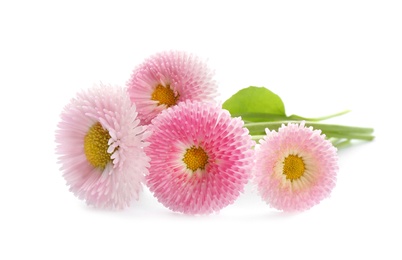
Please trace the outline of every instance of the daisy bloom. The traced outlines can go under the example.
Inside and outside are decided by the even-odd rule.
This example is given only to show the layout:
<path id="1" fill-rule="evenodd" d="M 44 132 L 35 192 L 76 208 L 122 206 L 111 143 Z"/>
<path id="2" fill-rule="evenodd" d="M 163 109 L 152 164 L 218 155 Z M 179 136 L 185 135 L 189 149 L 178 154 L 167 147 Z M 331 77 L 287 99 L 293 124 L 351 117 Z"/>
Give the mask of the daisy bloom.
<path id="1" fill-rule="evenodd" d="M 147 184 L 159 202 L 174 211 L 190 214 L 207 214 L 219 210 L 235 201 L 249 179 L 253 165 L 254 152 L 251 148 L 254 144 L 247 129 L 243 127 L 243 121 L 239 118 L 232 119 L 228 111 L 221 108 L 215 104 L 186 101 L 164 111 L 152 121 L 152 134 L 149 139 L 150 145 L 145 149 L 151 160 L 151 166 L 149 170 L 149 175 L 146 176 Z"/>
<path id="2" fill-rule="evenodd" d="M 278 132 L 266 130 L 267 135 L 265 137 L 256 148 L 255 180 L 260 194 L 265 201 L 273 207 L 285 211 L 302 211 L 308 209 L 317 204 L 323 199 L 329 196 L 335 184 L 338 167 L 337 160 L 338 160 L 336 148 L 322 135 L 320 130 L 315 130 L 311 127 L 305 127 L 305 122 L 298 124 L 290 123 L 286 126 L 282 125 Z"/>
<path id="3" fill-rule="evenodd" d="M 143 124 L 149 124 L 153 118 L 157 116 L 162 110 L 175 105 L 182 101 L 189 100 L 195 101 L 210 102 L 217 96 L 217 86 L 213 78 L 213 72 L 208 69 L 207 65 L 195 56 L 183 52 L 175 51 L 157 53 L 150 57 L 135 69 L 130 80 L 128 82 L 128 91 L 131 101 L 136 104 L 139 118 Z"/>
<path id="4" fill-rule="evenodd" d="M 89 204 L 100 208 L 121 209 L 127 206 L 133 198 L 137 199 L 150 161 L 142 149 L 148 144 L 143 140 L 150 134 L 144 126 L 140 126 L 135 106 L 128 98 L 126 90 L 121 88 L 102 85 L 80 93 L 64 108 L 56 133 L 56 141 L 57 145 L 56 152 L 59 156 L 59 161 L 63 175 L 72 192 L 81 199 L 85 200 Z"/>

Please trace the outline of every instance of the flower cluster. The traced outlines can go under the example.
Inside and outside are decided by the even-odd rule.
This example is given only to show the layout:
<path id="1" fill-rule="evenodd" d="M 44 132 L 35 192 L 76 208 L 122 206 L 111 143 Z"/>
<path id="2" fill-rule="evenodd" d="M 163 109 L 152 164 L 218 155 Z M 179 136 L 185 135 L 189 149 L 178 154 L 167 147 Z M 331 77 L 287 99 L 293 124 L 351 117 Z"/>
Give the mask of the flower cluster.
<path id="1" fill-rule="evenodd" d="M 219 211 L 236 200 L 250 179 L 256 186 L 261 196 L 270 206 L 282 211 L 302 211 L 310 208 L 329 196 L 335 184 L 338 167 L 336 146 L 340 147 L 353 139 L 372 140 L 372 129 L 320 124 L 315 122 L 327 118 L 311 119 L 295 116 L 286 117 L 283 104 L 279 97 L 266 89 L 251 87 L 238 93 L 221 105 L 216 102 L 218 90 L 213 73 L 201 59 L 184 52 L 173 51 L 158 53 L 148 58 L 135 69 L 125 88 L 117 86 L 101 85 L 78 93 L 63 110 L 56 134 L 56 151 L 64 178 L 72 193 L 94 207 L 113 209 L 122 209 L 128 207 L 133 199 L 138 199 L 143 185 L 147 186 L 159 202 L 173 211 L 189 214 L 207 214 Z M 254 95 L 263 101 L 252 103 L 249 99 Z"/>

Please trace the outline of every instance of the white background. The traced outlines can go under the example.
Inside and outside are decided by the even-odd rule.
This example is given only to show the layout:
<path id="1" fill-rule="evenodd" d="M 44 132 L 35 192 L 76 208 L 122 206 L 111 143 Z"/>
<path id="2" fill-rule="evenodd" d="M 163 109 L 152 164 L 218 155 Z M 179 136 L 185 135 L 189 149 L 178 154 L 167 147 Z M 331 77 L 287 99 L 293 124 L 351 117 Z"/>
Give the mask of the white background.
<path id="1" fill-rule="evenodd" d="M 0 113 L 1 118 L 0 239 L 0 259 L 216 259 L 365 259 L 401 259 L 401 180 L 400 95 L 396 92 L 402 85 L 402 5 L 400 1 L 309 1 L 203 1 L 64 1 L 0 1 Z M 92 209 L 69 192 L 56 162 L 54 134 L 61 110 L 77 92 L 100 82 L 124 86 L 133 68 L 154 53 L 171 49 L 183 50 L 201 56 L 215 72 L 222 101 L 238 90 L 251 85 L 267 87 L 282 97 L 288 113 L 314 117 L 351 109 L 351 113 L 329 122 L 375 128 L 376 140 L 370 143 L 360 143 L 339 152 L 340 169 L 337 184 L 330 197 L 307 212 L 296 214 L 286 214 L 276 211 L 262 201 L 250 185 L 234 204 L 223 209 L 219 214 L 197 217 L 173 213 L 157 202 L 145 187 L 141 199 L 125 211 L 116 212 Z"/>

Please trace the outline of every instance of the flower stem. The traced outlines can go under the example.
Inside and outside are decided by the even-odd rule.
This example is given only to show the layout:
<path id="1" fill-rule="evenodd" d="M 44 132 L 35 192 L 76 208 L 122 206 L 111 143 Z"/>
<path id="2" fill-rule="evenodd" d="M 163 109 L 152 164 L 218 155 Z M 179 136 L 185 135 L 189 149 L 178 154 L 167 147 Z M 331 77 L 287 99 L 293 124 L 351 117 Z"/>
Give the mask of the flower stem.
<path id="1" fill-rule="evenodd" d="M 353 139 L 370 141 L 374 139 L 373 132 L 373 128 L 358 127 L 350 126 L 317 123 L 313 122 L 307 122 L 306 120 L 305 125 L 313 127 L 315 129 L 319 129 L 329 138 L 346 139 L 351 140 Z M 267 128 L 270 130 L 278 130 L 283 124 L 292 123 L 299 123 L 300 121 L 289 120 L 291 121 L 260 122 L 252 123 L 245 123 L 245 127 L 249 129 L 250 135 L 255 136 L 266 135 L 265 129 Z"/>
<path id="2" fill-rule="evenodd" d="M 347 110 L 334 114 L 326 116 L 314 118 L 309 118 L 296 115 L 292 115 L 288 116 L 279 114 L 265 113 L 246 113 L 232 114 L 232 117 L 242 117 L 243 120 L 247 122 L 264 122 L 283 121 L 287 121 L 294 120 L 299 121 L 303 120 L 312 122 L 316 122 L 332 118 L 343 115 L 350 112 L 350 110 Z"/>
<path id="3" fill-rule="evenodd" d="M 303 117 L 296 115 L 291 115 L 290 114 L 289 119 L 294 120 L 302 120 L 316 122 L 332 118 L 340 116 L 350 112 L 350 110 L 344 110 L 344 111 L 334 114 L 326 116 L 315 118 L 309 118 Z"/>
<path id="4" fill-rule="evenodd" d="M 352 145 L 351 140 L 349 139 L 343 139 L 333 138 L 329 138 L 329 141 L 331 141 L 333 145 L 339 149 L 342 148 L 348 147 L 348 146 Z"/>

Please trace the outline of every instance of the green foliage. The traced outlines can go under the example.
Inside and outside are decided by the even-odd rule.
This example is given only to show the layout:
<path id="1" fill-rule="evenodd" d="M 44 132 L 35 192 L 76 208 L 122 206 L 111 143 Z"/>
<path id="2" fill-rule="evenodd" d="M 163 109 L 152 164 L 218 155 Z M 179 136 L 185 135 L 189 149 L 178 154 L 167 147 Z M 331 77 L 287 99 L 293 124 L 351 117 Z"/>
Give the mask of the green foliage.
<path id="1" fill-rule="evenodd" d="M 258 122 L 283 120 L 287 118 L 286 116 L 284 104 L 279 96 L 266 88 L 260 87 L 250 86 L 239 91 L 223 103 L 223 108 L 227 110 L 231 113 L 232 117 L 236 117 L 240 116 L 246 121 Z"/>
<path id="2" fill-rule="evenodd" d="M 370 141 L 374 139 L 373 133 L 374 129 L 370 128 L 324 124 L 317 122 L 342 115 L 351 111 L 347 110 L 334 114 L 322 117 L 314 118 L 310 118 L 294 115 L 287 116 L 285 112 L 285 107 L 281 98 L 276 94 L 264 87 L 260 87 L 250 86 L 239 91 L 223 103 L 223 108 L 229 111 L 232 117 L 241 117 L 245 122 L 245 126 L 254 140 L 258 140 L 264 136 L 266 129 L 273 130 L 277 130 L 283 124 L 287 124 L 291 122 L 296 123 L 301 121 L 305 121 L 306 126 L 311 126 L 315 129 L 320 129 L 337 148 L 349 146 L 352 139 Z"/>

